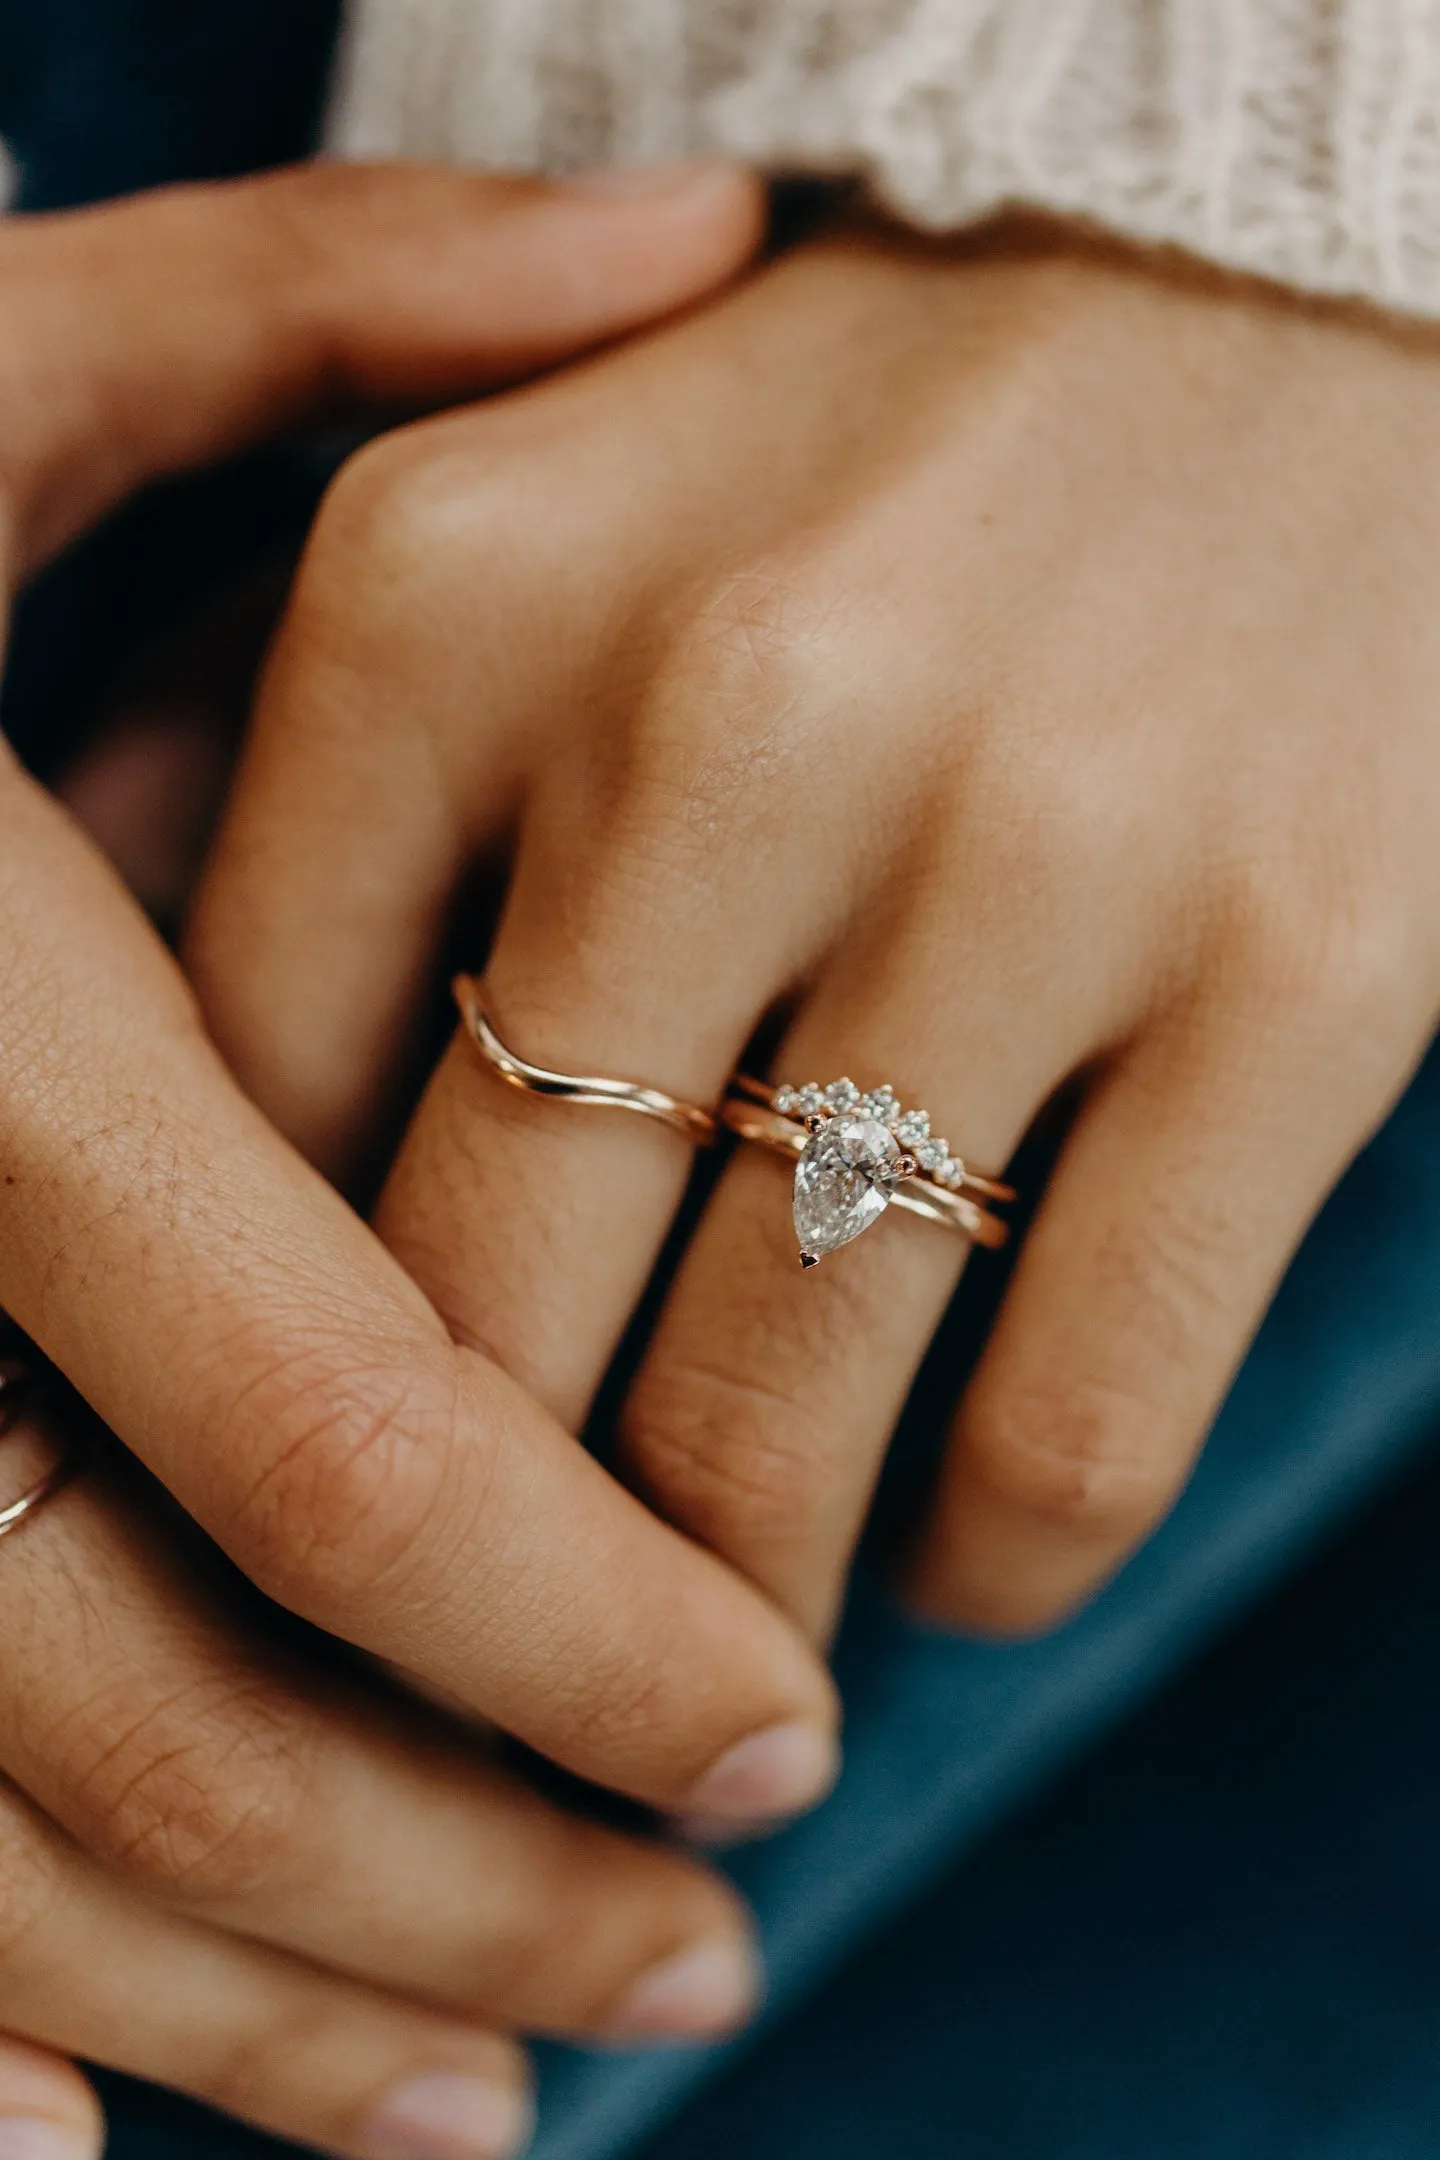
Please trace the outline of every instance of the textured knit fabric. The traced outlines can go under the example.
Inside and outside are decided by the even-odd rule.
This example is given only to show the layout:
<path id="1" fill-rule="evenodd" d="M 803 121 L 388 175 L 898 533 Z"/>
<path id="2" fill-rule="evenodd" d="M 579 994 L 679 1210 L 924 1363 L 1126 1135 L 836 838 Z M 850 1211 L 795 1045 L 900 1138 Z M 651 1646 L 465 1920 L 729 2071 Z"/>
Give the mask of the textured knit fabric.
<path id="1" fill-rule="evenodd" d="M 407 154 L 499 166 L 554 168 L 725 149 L 775 170 L 861 173 L 891 211 L 921 226 L 953 230 L 1014 204 L 1086 219 L 1139 242 L 1163 243 L 1306 290 L 1356 296 L 1423 315 L 1440 316 L 1440 0 L 356 0 L 332 124 L 332 143 L 346 155 Z"/>

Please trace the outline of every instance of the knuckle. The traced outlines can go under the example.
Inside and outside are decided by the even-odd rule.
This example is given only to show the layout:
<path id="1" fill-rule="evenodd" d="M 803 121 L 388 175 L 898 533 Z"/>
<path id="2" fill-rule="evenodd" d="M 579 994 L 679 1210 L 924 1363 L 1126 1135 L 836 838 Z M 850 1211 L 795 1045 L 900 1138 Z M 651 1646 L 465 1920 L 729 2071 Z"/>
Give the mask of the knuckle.
<path id="1" fill-rule="evenodd" d="M 313 561 L 341 574 L 366 578 L 367 595 L 381 593 L 403 575 L 431 575 L 446 556 L 436 551 L 474 501 L 478 484 L 470 463 L 436 451 L 424 426 L 380 436 L 349 457 L 332 482 L 322 504 L 310 553 Z"/>
<path id="2" fill-rule="evenodd" d="M 644 1383 L 626 1414 L 625 1447 L 646 1487 L 670 1517 L 707 1543 L 724 1549 L 738 1542 L 748 1545 L 779 1534 L 790 1535 L 813 1515 L 818 1497 L 827 1490 L 835 1467 L 819 1430 L 810 1424 L 799 1405 L 763 1382 L 693 1358 L 667 1367 Z"/>
<path id="3" fill-rule="evenodd" d="M 151 1893 L 199 1907 L 225 1908 L 284 1881 L 294 1871 L 311 1784 L 312 1744 L 302 1720 L 263 1686 L 238 1679 L 206 1683 L 148 1707 L 142 1716 L 123 1724 L 77 1772 L 78 1803 L 86 1842 L 115 1872 Z"/>
<path id="4" fill-rule="evenodd" d="M 1089 1380 L 1051 1391 L 1008 1392 L 1002 1400 L 977 1410 L 966 1420 L 965 1443 L 971 1470 L 989 1494 L 1042 1524 L 1103 1546 L 1126 1544 L 1140 1536 L 1163 1512 L 1172 1496 L 1172 1484 L 1162 1452 L 1156 1448 L 1154 1408 L 1133 1394 Z"/>
<path id="5" fill-rule="evenodd" d="M 770 1540 L 791 1543 L 843 1515 L 855 1484 L 855 1411 L 839 1397 L 843 1386 L 827 1377 L 853 1371 L 853 1344 L 870 1339 L 888 1310 L 890 1276 L 857 1253 L 857 1265 L 815 1283 L 800 1312 L 779 1307 L 768 1289 L 774 1278 L 768 1265 L 734 1282 L 724 1342 L 691 1321 L 659 1339 L 632 1387 L 624 1412 L 623 1439 L 628 1458 L 665 1512 L 720 1549 Z M 754 1228 L 778 1269 L 794 1270 L 794 1248 L 788 1221 L 768 1213 Z M 816 1376 L 808 1387 L 768 1377 L 787 1374 Z"/>
<path id="6" fill-rule="evenodd" d="M 1403 892 L 1368 865 L 1357 865 L 1338 849 L 1324 861 L 1290 861 L 1266 873 L 1245 875 L 1225 912 L 1239 943 L 1244 978 L 1258 1001 L 1272 1012 L 1285 1014 L 1321 1036 L 1377 1034 L 1389 1044 L 1422 1002 L 1422 959 L 1417 947 L 1415 912 Z"/>
<path id="7" fill-rule="evenodd" d="M 611 770 L 610 811 L 640 834 L 667 832 L 689 853 L 723 835 L 750 845 L 770 827 L 783 832 L 813 754 L 806 717 L 817 696 L 840 675 L 841 606 L 834 595 L 822 594 L 803 566 L 777 563 L 752 569 L 685 598 L 636 706 L 633 726 Z"/>
<path id="8" fill-rule="evenodd" d="M 392 592 L 412 610 L 420 593 L 428 619 L 451 599 L 464 602 L 467 621 L 473 621 L 477 579 L 483 579 L 490 614 L 512 593 L 522 593 L 556 562 L 552 522 L 544 512 L 552 491 L 535 484 L 537 464 L 562 475 L 569 441 L 530 441 L 522 430 L 486 413 L 425 419 L 374 438 L 350 456 L 330 484 L 322 504 L 309 554 L 312 561 L 365 580 L 367 602 Z"/>
<path id="9" fill-rule="evenodd" d="M 832 608 L 821 600 L 806 562 L 778 556 L 729 575 L 691 597 L 672 645 L 671 664 L 690 688 L 702 683 L 728 723 L 733 714 L 788 711 L 805 682 L 823 669 L 826 626 L 832 621 Z"/>
<path id="10" fill-rule="evenodd" d="M 475 683 L 485 675 L 515 694 L 520 686 L 511 661 L 515 624 L 545 620 L 564 570 L 536 500 L 549 492 L 526 482 L 525 460 L 511 453 L 487 416 L 419 422 L 376 438 L 351 456 L 329 486 L 303 559 L 279 647 L 282 658 L 329 665 L 347 695 L 354 682 L 399 681 L 419 665 L 430 680 L 437 650 L 444 649 L 451 665 L 436 678 L 436 697 L 448 714 L 447 682 L 465 686 L 456 731 L 466 736 L 477 728 Z M 369 702 L 358 698 L 355 711 L 369 712 Z"/>
<path id="11" fill-rule="evenodd" d="M 236 1466 L 227 1536 L 253 1581 L 271 1598 L 322 1624 L 343 1620 L 360 1590 L 378 1595 L 403 1588 L 452 1468 L 458 1419 L 456 1372 L 432 1357 L 361 1359 L 352 1345 L 331 1353 L 307 1344 L 287 1360 L 277 1361 L 220 1423 L 216 1453 Z"/>

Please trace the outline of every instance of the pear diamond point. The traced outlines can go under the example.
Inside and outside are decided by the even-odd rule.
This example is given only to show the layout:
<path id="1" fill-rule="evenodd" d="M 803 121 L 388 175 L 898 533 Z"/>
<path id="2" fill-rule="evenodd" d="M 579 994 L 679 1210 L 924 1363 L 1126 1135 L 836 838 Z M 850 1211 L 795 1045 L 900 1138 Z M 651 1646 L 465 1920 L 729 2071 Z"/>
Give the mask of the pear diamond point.
<path id="1" fill-rule="evenodd" d="M 901 1151 L 890 1129 L 862 1111 L 833 1114 L 807 1141 L 796 1167 L 794 1189 L 794 1222 L 802 1257 L 811 1253 L 817 1258 L 850 1242 L 872 1224 L 888 1207 L 900 1167 Z"/>

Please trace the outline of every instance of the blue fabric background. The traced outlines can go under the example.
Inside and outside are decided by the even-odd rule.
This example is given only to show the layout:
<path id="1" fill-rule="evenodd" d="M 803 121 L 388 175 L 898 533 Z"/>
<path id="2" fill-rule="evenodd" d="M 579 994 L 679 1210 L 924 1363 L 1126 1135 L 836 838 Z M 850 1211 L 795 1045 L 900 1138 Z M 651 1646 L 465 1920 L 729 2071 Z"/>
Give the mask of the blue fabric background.
<path id="1" fill-rule="evenodd" d="M 773 2009 L 759 2036 L 732 2050 L 598 2059 L 555 2049 L 545 2056 L 541 2160 L 729 2160 L 856 2160 L 886 2147 L 904 2160 L 972 2153 L 979 2160 L 1416 2160 L 1440 2150 L 1440 1894 L 1434 1857 L 1436 1530 L 1440 1521 L 1440 1154 L 1440 1065 L 1434 1061 L 1331 1204 L 1286 1283 L 1182 1507 L 1094 1609 L 1049 1644 L 1005 1650 L 939 1640 L 903 1626 L 871 1583 L 858 1593 L 841 1649 L 850 1757 L 840 1792 L 816 1818 L 735 1863 L 763 1916 L 774 1981 Z M 62 205 L 174 177 L 238 171 L 299 154 L 313 136 L 336 21 L 332 0 L 0 0 L 0 128 L 21 161 L 26 206 Z M 60 755 L 104 665 L 309 508 L 314 476 L 282 455 L 158 496 L 53 573 L 25 602 L 6 688 L 6 727 L 40 769 Z M 118 2160 L 220 2160 L 265 2146 L 171 2098 L 107 2079 Z M 984 1280 L 970 1284 L 919 1390 L 898 1471 L 920 1459 L 984 1322 Z M 1405 1483 L 1286 1591 L 1276 1582 L 1397 1475 Z"/>

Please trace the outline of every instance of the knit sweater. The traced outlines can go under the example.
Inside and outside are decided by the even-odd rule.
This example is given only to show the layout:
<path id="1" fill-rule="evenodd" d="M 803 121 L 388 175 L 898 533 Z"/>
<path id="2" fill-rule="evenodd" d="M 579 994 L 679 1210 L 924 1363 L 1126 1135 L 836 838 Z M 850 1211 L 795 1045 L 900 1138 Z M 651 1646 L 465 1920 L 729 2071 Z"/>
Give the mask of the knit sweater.
<path id="1" fill-rule="evenodd" d="M 331 121 L 331 146 L 348 155 L 409 155 L 533 170 L 727 151 L 775 171 L 858 174 L 892 213 L 928 229 L 957 229 L 1013 205 L 1084 219 L 1134 241 L 1165 244 L 1290 285 L 1440 317 L 1440 0 L 353 0 Z"/>

